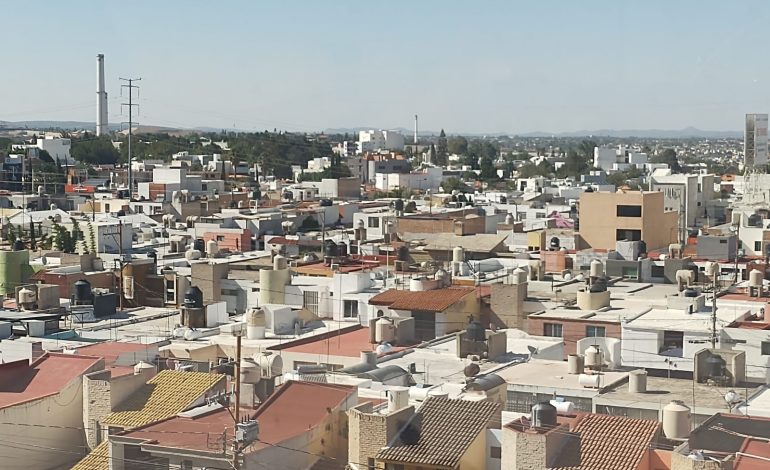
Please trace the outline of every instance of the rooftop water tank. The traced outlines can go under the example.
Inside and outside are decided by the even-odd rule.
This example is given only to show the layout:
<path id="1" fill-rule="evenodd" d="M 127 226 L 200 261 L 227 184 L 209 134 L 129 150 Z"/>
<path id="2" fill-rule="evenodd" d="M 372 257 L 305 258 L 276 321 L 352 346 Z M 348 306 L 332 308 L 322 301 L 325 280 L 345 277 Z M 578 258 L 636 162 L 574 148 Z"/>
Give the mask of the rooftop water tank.
<path id="1" fill-rule="evenodd" d="M 578 382 L 582 387 L 587 388 L 599 388 L 600 382 L 600 374 L 580 374 L 578 378 Z"/>
<path id="2" fill-rule="evenodd" d="M 191 286 L 185 291 L 184 298 L 184 305 L 189 308 L 203 308 L 203 294 L 201 290 L 196 286 Z"/>
<path id="3" fill-rule="evenodd" d="M 646 393 L 647 389 L 647 375 L 648 375 L 646 370 L 641 369 L 639 370 L 634 370 L 629 373 L 629 392 L 634 393 Z"/>
<path id="4" fill-rule="evenodd" d="M 283 256 L 279 254 L 277 254 L 273 259 L 273 269 L 276 270 L 280 270 L 287 269 L 288 264 L 287 263 L 287 259 Z"/>
<path id="5" fill-rule="evenodd" d="M 245 358 L 240 361 L 240 379 L 242 383 L 250 384 L 254 384 L 258 383 L 261 377 L 261 368 L 253 359 Z"/>
<path id="6" fill-rule="evenodd" d="M 762 287 L 764 277 L 763 272 L 757 269 L 753 269 L 749 275 L 749 285 L 752 287 Z"/>
<path id="7" fill-rule="evenodd" d="M 593 345 L 586 349 L 585 354 L 585 366 L 592 368 L 601 368 L 604 363 L 604 356 L 600 346 Z"/>
<path id="8" fill-rule="evenodd" d="M 209 240 L 206 244 L 206 251 L 209 257 L 211 257 L 215 255 L 219 252 L 218 245 L 216 241 L 212 239 L 213 240 Z"/>
<path id="9" fill-rule="evenodd" d="M 696 289 L 687 288 L 683 292 L 684 297 L 693 298 L 698 297 L 699 293 Z"/>
<path id="10" fill-rule="evenodd" d="M 146 362 L 142 361 L 139 361 L 134 367 L 134 375 L 140 375 L 143 371 L 153 369 L 155 369 L 155 366 Z"/>
<path id="11" fill-rule="evenodd" d="M 35 290 L 25 287 L 20 289 L 18 293 L 18 300 L 23 309 L 31 309 L 37 300 L 37 293 Z"/>
<path id="12" fill-rule="evenodd" d="M 462 247 L 458 246 L 452 249 L 454 250 L 452 251 L 453 255 L 453 262 L 463 262 L 464 260 L 464 251 Z"/>
<path id="13" fill-rule="evenodd" d="M 395 340 L 396 329 L 393 323 L 388 319 L 383 317 L 377 320 L 375 324 L 375 341 L 378 343 L 384 343 L 382 342 L 391 343 Z"/>
<path id="14" fill-rule="evenodd" d="M 532 426 L 535 428 L 551 428 L 557 426 L 557 408 L 547 401 L 536 403 L 532 408 L 531 415 Z"/>
<path id="15" fill-rule="evenodd" d="M 550 239 L 549 246 L 552 250 L 558 250 L 560 247 L 560 241 L 558 237 L 553 237 Z"/>
<path id="16" fill-rule="evenodd" d="M 201 251 L 194 249 L 190 249 L 192 250 L 187 250 L 185 253 L 185 257 L 188 261 L 191 260 L 196 260 L 200 259 L 202 255 Z"/>
<path id="17" fill-rule="evenodd" d="M 20 239 L 16 239 L 13 243 L 12 247 L 14 252 L 15 251 L 21 251 L 25 249 L 24 242 Z"/>
<path id="18" fill-rule="evenodd" d="M 682 401 L 674 400 L 663 408 L 663 429 L 665 437 L 671 439 L 686 439 L 690 433 L 690 409 Z"/>
<path id="19" fill-rule="evenodd" d="M 196 238 L 193 244 L 193 249 L 198 251 L 202 253 L 205 251 L 205 241 L 201 238 Z"/>
<path id="20" fill-rule="evenodd" d="M 590 277 L 594 277 L 596 278 L 600 277 L 604 274 L 603 265 L 601 261 L 595 259 L 591 261 L 590 266 L 590 274 L 589 272 Z"/>
<path id="21" fill-rule="evenodd" d="M 328 240 L 325 245 L 324 250 L 325 257 L 334 257 L 338 256 L 338 250 L 337 245 L 334 241 L 330 240 Z"/>
<path id="22" fill-rule="evenodd" d="M 77 304 L 82 305 L 90 303 L 92 299 L 91 288 L 91 284 L 86 280 L 79 280 L 73 284 L 75 289 L 74 299 Z"/>
<path id="23" fill-rule="evenodd" d="M 254 355 L 254 359 L 259 366 L 260 364 L 262 377 L 269 377 L 273 378 L 282 375 L 283 371 L 283 364 L 281 356 L 272 353 L 268 351 L 263 351 L 262 353 Z"/>
<path id="24" fill-rule="evenodd" d="M 568 357 L 568 373 L 573 375 L 577 375 L 583 373 L 585 365 L 584 356 L 579 354 L 569 354 Z"/>
<path id="25" fill-rule="evenodd" d="M 482 325 L 478 320 L 472 320 L 468 325 L 466 329 L 466 340 L 481 342 L 486 341 L 486 333 L 485 329 Z"/>
<path id="26" fill-rule="evenodd" d="M 398 248 L 397 253 L 397 260 L 400 261 L 404 261 L 404 262 L 408 261 L 409 255 L 409 250 L 408 246 L 404 245 L 403 245 Z"/>
<path id="27" fill-rule="evenodd" d="M 508 213 L 505 218 L 505 224 L 508 225 L 513 225 L 514 221 L 513 215 L 509 213 Z"/>
<path id="28" fill-rule="evenodd" d="M 401 199 L 397 199 L 394 203 L 394 208 L 395 210 L 400 212 L 404 210 L 404 201 Z"/>
<path id="29" fill-rule="evenodd" d="M 762 217 L 758 214 L 753 214 L 748 217 L 747 225 L 751 227 L 762 227 Z"/>
<path id="30" fill-rule="evenodd" d="M 598 277 L 591 285 L 589 289 L 590 292 L 594 293 L 603 292 L 607 290 L 607 282 L 606 278 L 602 277 Z"/>
<path id="31" fill-rule="evenodd" d="M 705 367 L 706 377 L 711 378 L 724 376 L 724 371 L 726 364 L 724 360 L 719 355 L 711 354 L 705 361 Z"/>

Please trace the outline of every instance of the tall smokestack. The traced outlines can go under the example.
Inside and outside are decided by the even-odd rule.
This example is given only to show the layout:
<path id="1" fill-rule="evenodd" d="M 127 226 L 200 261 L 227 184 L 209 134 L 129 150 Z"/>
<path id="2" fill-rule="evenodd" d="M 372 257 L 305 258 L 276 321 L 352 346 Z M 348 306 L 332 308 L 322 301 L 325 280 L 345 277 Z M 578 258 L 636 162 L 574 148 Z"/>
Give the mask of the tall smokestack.
<path id="1" fill-rule="evenodd" d="M 415 114 L 414 119 L 414 145 L 417 145 L 418 143 L 418 116 L 419 115 Z"/>
<path id="2" fill-rule="evenodd" d="M 108 133 L 108 120 L 107 97 L 107 93 L 105 89 L 104 62 L 104 54 L 97 54 L 97 106 L 96 129 L 96 135 L 99 136 Z"/>

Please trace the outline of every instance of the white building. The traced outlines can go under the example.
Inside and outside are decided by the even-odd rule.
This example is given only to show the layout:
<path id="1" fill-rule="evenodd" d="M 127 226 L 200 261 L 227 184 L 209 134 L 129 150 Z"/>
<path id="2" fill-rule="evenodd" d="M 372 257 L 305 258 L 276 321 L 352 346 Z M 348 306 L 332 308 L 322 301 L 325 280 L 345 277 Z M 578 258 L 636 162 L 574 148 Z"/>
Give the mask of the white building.
<path id="1" fill-rule="evenodd" d="M 357 151 L 360 153 L 379 150 L 402 151 L 405 143 L 403 135 L 399 132 L 386 130 L 370 130 L 359 132 L 358 146 Z"/>
<path id="2" fill-rule="evenodd" d="M 47 151 L 55 163 L 58 160 L 61 165 L 69 165 L 74 164 L 74 160 L 70 157 L 71 141 L 69 138 L 62 138 L 48 135 L 43 138 L 38 138 L 36 142 L 36 146 L 38 149 Z"/>
<path id="3" fill-rule="evenodd" d="M 756 167 L 767 165 L 768 161 L 768 114 L 747 114 L 745 119 L 744 142 L 744 168 L 749 169 Z"/>
<path id="4" fill-rule="evenodd" d="M 617 162 L 617 152 L 615 148 L 594 147 L 594 158 L 593 167 L 601 169 L 607 171 L 613 170 L 615 165 Z"/>

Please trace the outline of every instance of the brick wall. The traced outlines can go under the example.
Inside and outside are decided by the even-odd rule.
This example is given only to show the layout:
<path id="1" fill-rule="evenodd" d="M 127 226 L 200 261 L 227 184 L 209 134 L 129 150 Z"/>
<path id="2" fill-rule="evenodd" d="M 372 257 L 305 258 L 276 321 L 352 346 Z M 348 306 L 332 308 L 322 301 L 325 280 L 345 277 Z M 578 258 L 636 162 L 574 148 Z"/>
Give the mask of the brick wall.
<path id="1" fill-rule="evenodd" d="M 102 439 L 99 435 L 99 424 L 105 416 L 111 412 L 111 387 L 110 380 L 111 374 L 109 370 L 94 372 L 83 377 L 83 422 L 85 429 L 87 444 L 92 449 L 98 445 Z"/>
<path id="2" fill-rule="evenodd" d="M 526 326 L 526 316 L 524 312 L 524 301 L 527 295 L 527 283 L 523 284 L 513 284 L 509 285 L 499 284 L 491 284 L 490 307 L 489 305 L 491 315 L 490 322 L 499 327 L 506 327 L 524 329 Z"/>
<path id="3" fill-rule="evenodd" d="M 378 452 L 394 438 L 400 429 L 414 413 L 414 407 L 410 406 L 389 414 L 372 413 L 372 403 L 365 403 L 348 411 L 348 443 L 349 449 L 348 456 L 350 463 L 356 464 L 360 469 L 365 469 L 369 458 L 375 458 Z M 379 463 L 377 468 L 384 468 L 384 464 Z"/>
<path id="4" fill-rule="evenodd" d="M 594 322 L 582 320 L 577 320 L 554 318 L 544 318 L 536 316 L 528 316 L 526 329 L 529 334 L 542 336 L 544 333 L 544 323 L 561 324 L 564 343 L 564 360 L 570 354 L 575 354 L 577 341 L 586 337 L 586 326 L 597 326 L 605 328 L 605 336 L 613 338 L 621 339 L 621 326 L 619 323 L 607 322 Z"/>

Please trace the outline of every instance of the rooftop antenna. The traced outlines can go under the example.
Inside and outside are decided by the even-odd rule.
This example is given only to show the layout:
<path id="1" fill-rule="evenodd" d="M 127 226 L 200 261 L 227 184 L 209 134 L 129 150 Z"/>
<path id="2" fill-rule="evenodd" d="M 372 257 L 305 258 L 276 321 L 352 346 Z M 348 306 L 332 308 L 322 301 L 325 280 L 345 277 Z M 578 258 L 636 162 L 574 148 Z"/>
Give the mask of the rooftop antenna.
<path id="1" fill-rule="evenodd" d="M 133 89 L 137 89 L 140 88 L 132 83 L 137 81 L 141 81 L 141 78 L 120 78 L 121 82 L 122 80 L 128 83 L 121 85 L 121 91 L 124 87 L 128 89 L 128 96 L 129 98 L 128 103 L 122 103 L 121 106 L 128 106 L 129 119 L 128 124 L 128 180 L 129 202 L 132 198 L 133 187 L 132 174 L 132 134 L 133 122 L 132 117 L 133 107 L 139 105 L 133 102 Z"/>

